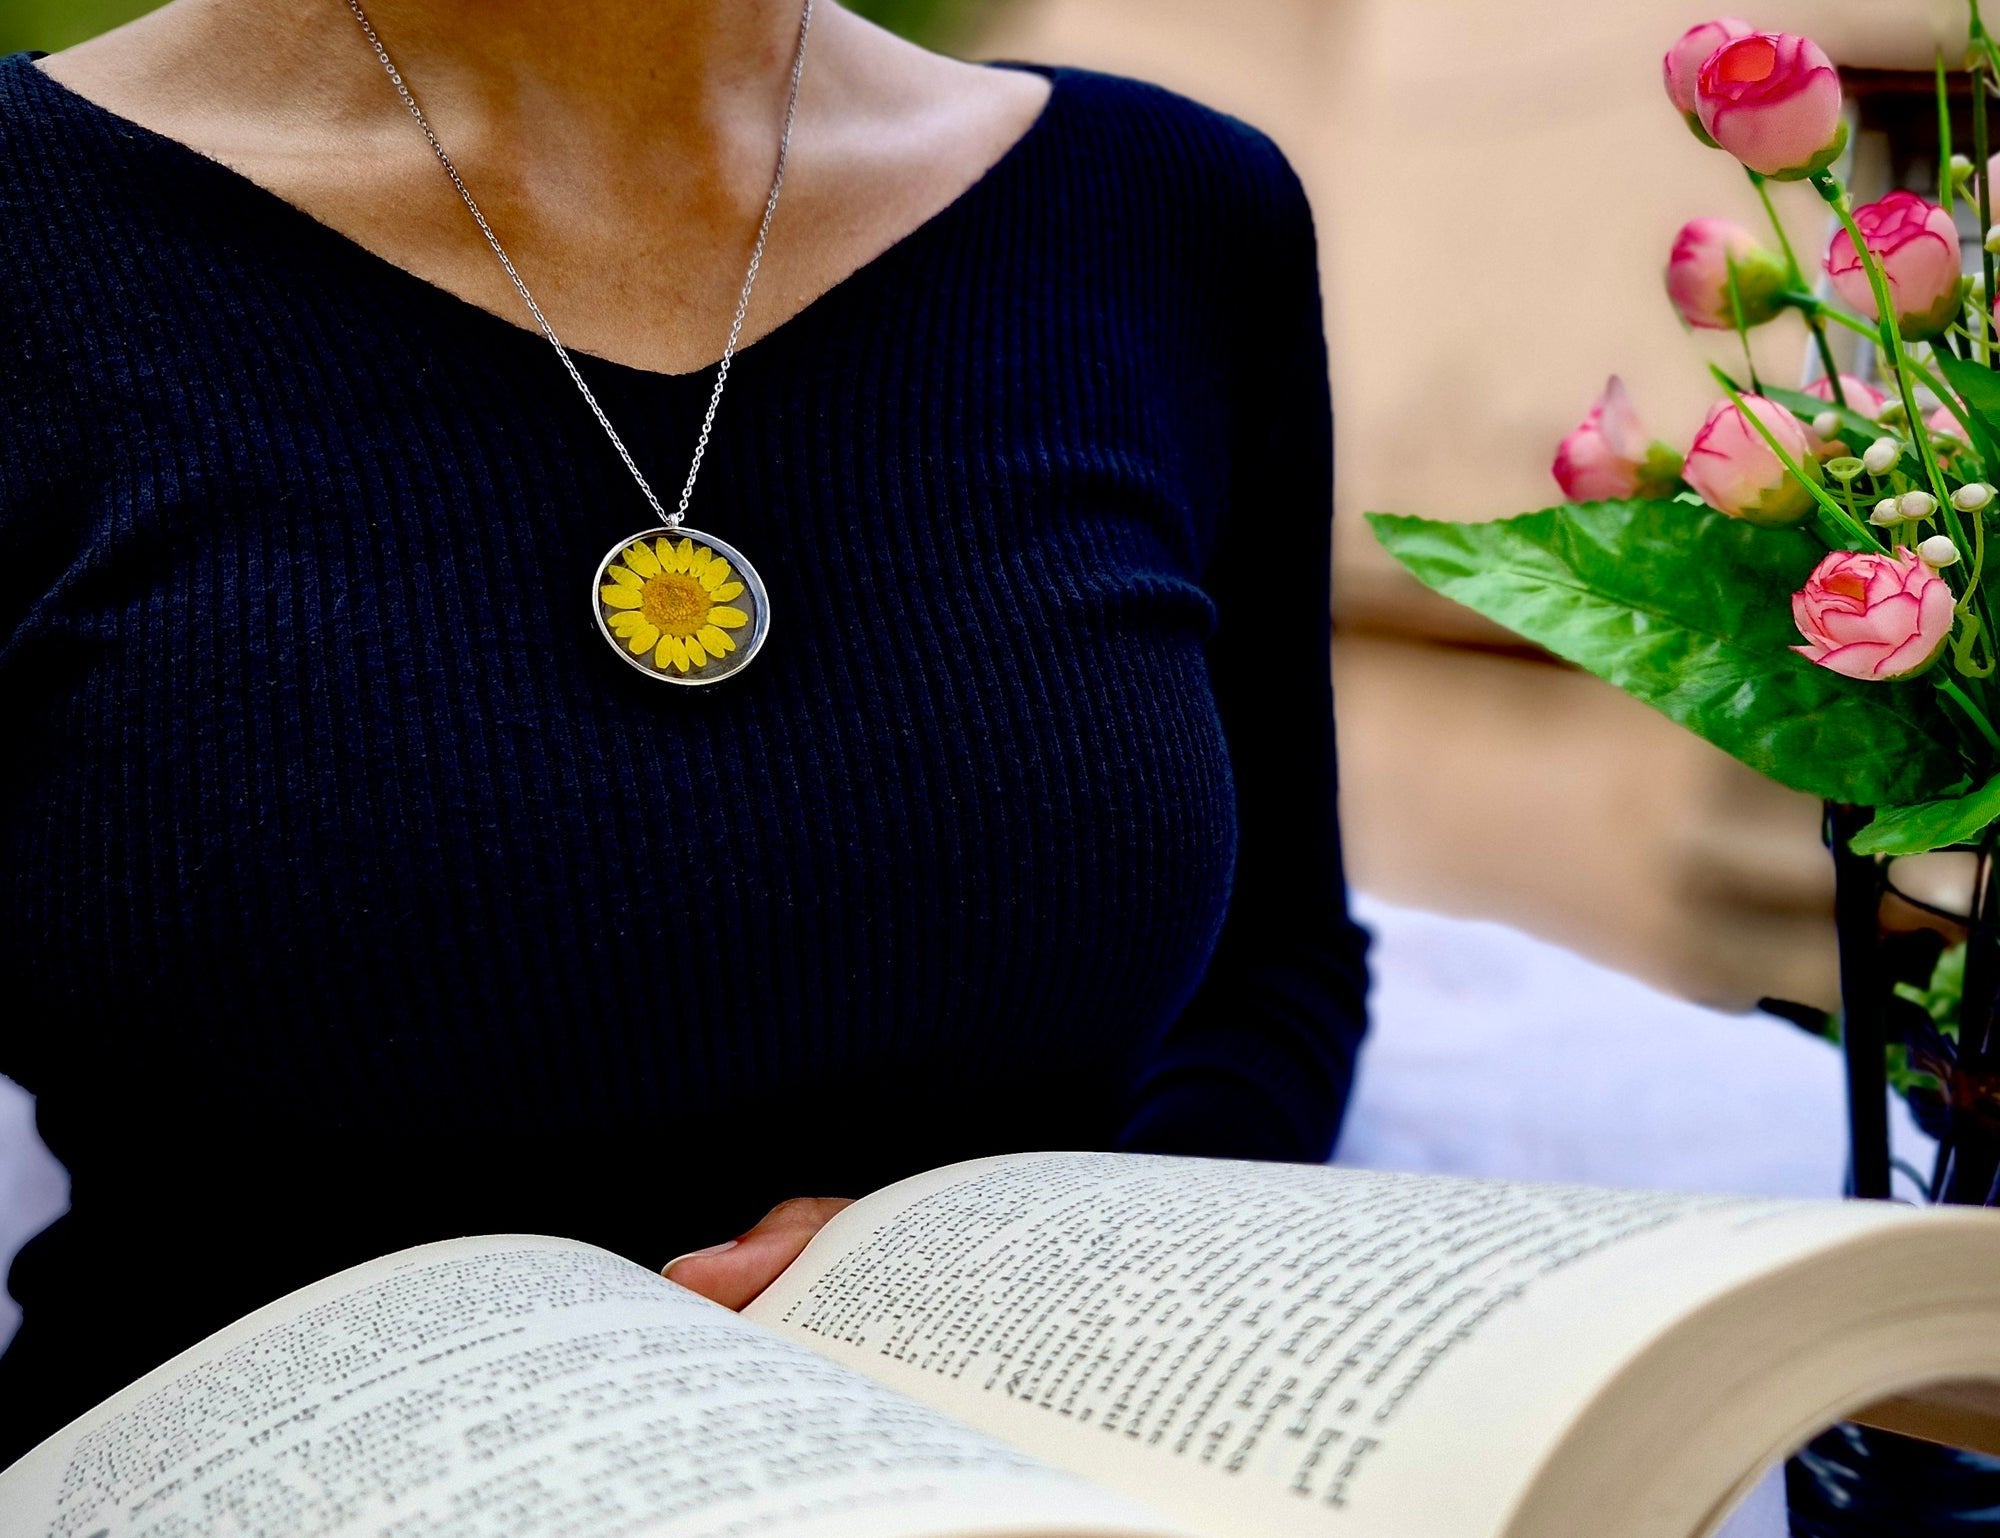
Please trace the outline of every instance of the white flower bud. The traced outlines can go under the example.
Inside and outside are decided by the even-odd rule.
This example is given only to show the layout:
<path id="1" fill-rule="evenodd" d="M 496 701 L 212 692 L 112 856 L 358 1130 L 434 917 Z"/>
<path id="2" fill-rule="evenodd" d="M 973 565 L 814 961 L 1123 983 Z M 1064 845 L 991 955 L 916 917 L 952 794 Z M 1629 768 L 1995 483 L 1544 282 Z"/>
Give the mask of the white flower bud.
<path id="1" fill-rule="evenodd" d="M 1957 563 L 1961 555 L 1951 539 L 1944 535 L 1936 535 L 1922 541 L 1918 548 L 1917 553 L 1922 561 L 1934 569 L 1941 569 Z"/>
<path id="2" fill-rule="evenodd" d="M 1984 239 L 1984 249 L 1989 253 L 2000 255 L 2000 224 L 1989 228 Z"/>
<path id="3" fill-rule="evenodd" d="M 1970 513 L 1981 511 L 1993 500 L 1995 493 L 1993 486 L 1983 482 L 1972 482 L 1957 488 L 1951 496 L 1952 505 L 1959 511 Z"/>
<path id="4" fill-rule="evenodd" d="M 1899 505 L 1902 517 L 1907 520 L 1916 521 L 1928 518 L 1935 512 L 1937 506 L 1936 499 L 1928 493 L 1920 490 L 1914 490 L 1904 494 L 1900 499 Z"/>
<path id="5" fill-rule="evenodd" d="M 1838 434 L 1841 424 L 1841 420 L 1837 413 L 1827 409 L 1814 417 L 1811 424 L 1814 432 L 1822 439 L 1832 439 Z"/>
<path id="6" fill-rule="evenodd" d="M 1879 501 L 1869 513 L 1869 522 L 1878 527 L 1891 528 L 1901 523 L 1903 519 L 1898 498 L 1890 497 Z"/>
<path id="7" fill-rule="evenodd" d="M 1901 457 L 1901 446 L 1897 439 L 1884 437 L 1872 442 L 1862 455 L 1864 468 L 1871 474 L 1879 476 L 1890 470 Z"/>
<path id="8" fill-rule="evenodd" d="M 1955 185 L 1967 183 L 1973 175 L 1974 167 L 1970 158 L 1962 154 L 1953 154 L 1948 161 L 1950 179 Z"/>

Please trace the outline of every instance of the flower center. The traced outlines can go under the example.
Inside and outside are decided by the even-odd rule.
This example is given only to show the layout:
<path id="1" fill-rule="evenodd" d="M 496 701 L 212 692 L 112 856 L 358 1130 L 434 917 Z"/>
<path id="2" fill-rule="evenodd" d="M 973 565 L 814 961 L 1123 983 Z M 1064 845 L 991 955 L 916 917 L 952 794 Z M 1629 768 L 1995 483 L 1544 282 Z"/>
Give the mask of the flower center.
<path id="1" fill-rule="evenodd" d="M 694 576 L 684 573 L 663 573 L 645 580 L 641 592 L 641 611 L 648 620 L 666 634 L 684 638 L 695 633 L 706 620 L 711 605 L 709 596 Z"/>
<path id="2" fill-rule="evenodd" d="M 1773 72 L 1777 59 L 1776 47 L 1766 39 L 1754 38 L 1740 42 L 1728 50 L 1718 66 L 1717 73 L 1721 80 L 1731 83 L 1756 83 L 1767 79 Z"/>

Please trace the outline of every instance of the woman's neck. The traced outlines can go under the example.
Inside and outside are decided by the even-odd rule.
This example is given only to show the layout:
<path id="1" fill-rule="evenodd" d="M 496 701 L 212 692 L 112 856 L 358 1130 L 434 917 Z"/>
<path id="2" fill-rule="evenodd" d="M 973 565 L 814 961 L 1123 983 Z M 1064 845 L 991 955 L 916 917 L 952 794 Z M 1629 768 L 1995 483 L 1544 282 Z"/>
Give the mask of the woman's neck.
<path id="1" fill-rule="evenodd" d="M 797 39 L 802 0 L 362 0 L 370 21 L 410 78 L 474 103 L 489 121 L 546 114 L 552 103 L 623 119 L 618 125 L 674 135 L 711 133 L 746 110 L 754 110 L 760 131 L 768 135 L 770 95 L 787 73 Z M 346 0 L 208 0 L 217 4 L 255 4 L 286 19 L 286 31 L 345 34 L 351 49 L 364 42 Z M 832 4 L 822 4 L 817 21 L 831 27 Z"/>
<path id="2" fill-rule="evenodd" d="M 645 157 L 699 169 L 740 162 L 750 146 L 764 159 L 796 44 L 802 0 L 362 0 L 369 21 L 454 154 L 510 158 L 528 152 L 555 174 L 581 174 L 593 165 L 618 164 L 643 143 Z M 133 90 L 201 102 L 214 139 L 231 140 L 233 117 L 245 139 L 296 123 L 301 141 L 332 134 L 347 145 L 379 136 L 385 152 L 406 137 L 410 127 L 346 0 L 177 0 L 73 52 L 80 67 L 116 77 L 133 60 Z M 814 0 L 811 71 L 825 87 L 861 23 L 828 0 Z M 155 115 L 173 118 L 174 102 L 166 100 Z"/>

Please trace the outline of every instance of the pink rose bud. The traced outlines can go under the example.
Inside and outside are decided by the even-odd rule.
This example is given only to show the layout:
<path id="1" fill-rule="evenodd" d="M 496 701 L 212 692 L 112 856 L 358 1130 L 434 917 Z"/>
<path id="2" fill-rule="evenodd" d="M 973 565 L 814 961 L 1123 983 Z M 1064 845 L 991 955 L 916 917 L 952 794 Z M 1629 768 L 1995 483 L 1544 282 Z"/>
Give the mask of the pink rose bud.
<path id="1" fill-rule="evenodd" d="M 1845 397 L 1847 408 L 1873 421 L 1891 399 L 1885 391 L 1851 374 L 1842 373 L 1839 377 Z M 1830 380 L 1822 375 L 1805 387 L 1805 393 L 1832 404 L 1834 397 Z"/>
<path id="2" fill-rule="evenodd" d="M 1725 17 L 1699 24 L 1682 35 L 1663 57 L 1663 75 L 1667 95 L 1699 140 L 1714 148 L 1715 142 L 1701 124 L 1697 109 L 1697 76 L 1701 66 L 1723 43 L 1752 34 L 1756 29 L 1744 21 Z"/>
<path id="3" fill-rule="evenodd" d="M 1684 225 L 1674 243 L 1666 271 L 1666 289 L 1679 314 L 1690 327 L 1733 330 L 1736 322 L 1728 283 L 1733 262 L 1737 298 L 1744 326 L 1759 326 L 1780 313 L 1788 274 L 1783 258 L 1760 245 L 1746 228 L 1727 220 L 1702 217 Z"/>
<path id="4" fill-rule="evenodd" d="M 1673 495 L 1680 469 L 1677 457 L 1665 445 L 1649 443 L 1621 380 L 1613 375 L 1583 422 L 1560 441 L 1551 471 L 1568 500 L 1577 502 L 1645 497 L 1665 497 Z"/>
<path id="5" fill-rule="evenodd" d="M 1912 192 L 1899 190 L 1853 211 L 1854 223 L 1885 274 L 1899 332 L 1907 340 L 1925 340 L 1945 332 L 1961 304 L 1961 274 L 1958 235 L 1953 219 L 1943 209 Z M 1863 316 L 1879 319 L 1874 293 L 1865 269 L 1845 228 L 1835 233 L 1824 266 L 1840 298 Z"/>
<path id="6" fill-rule="evenodd" d="M 1839 76 L 1825 53 L 1809 39 L 1791 34 L 1756 32 L 1724 43 L 1702 62 L 1697 73 L 1697 113 L 1710 138 L 1752 170 L 1783 181 L 1801 179 L 1830 165 L 1846 143 Z"/>
<path id="7" fill-rule="evenodd" d="M 1926 418 L 1926 426 L 1932 434 L 1951 437 L 1961 444 L 1969 446 L 1970 442 L 1964 427 L 1948 407 L 1941 405 Z"/>
<path id="8" fill-rule="evenodd" d="M 1814 663 L 1851 678 L 1872 681 L 1906 678 L 1928 666 L 1941 651 L 1953 625 L 1955 602 L 1950 586 L 1909 549 L 1899 548 L 1893 557 L 1879 552 L 1832 552 L 1822 559 L 1791 603 L 1795 622 L 1809 644 L 1793 648 Z"/>
<path id="9" fill-rule="evenodd" d="M 1726 399 L 1713 406 L 1687 454 L 1683 473 L 1688 484 L 1712 507 L 1726 515 L 1763 526 L 1780 526 L 1798 522 L 1815 507 L 1813 495 L 1791 475 L 1757 429 L 1731 401 Z M 1759 395 L 1744 395 L 1744 405 L 1761 421 L 1806 475 L 1818 476 L 1814 447 L 1804 426 L 1787 409 Z"/>

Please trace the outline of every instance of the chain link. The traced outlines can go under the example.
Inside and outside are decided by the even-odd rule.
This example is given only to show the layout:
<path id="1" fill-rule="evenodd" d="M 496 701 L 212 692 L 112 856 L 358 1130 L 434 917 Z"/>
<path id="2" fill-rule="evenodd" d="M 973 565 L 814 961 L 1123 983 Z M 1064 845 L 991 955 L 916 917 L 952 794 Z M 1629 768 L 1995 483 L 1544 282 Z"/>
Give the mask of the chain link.
<path id="1" fill-rule="evenodd" d="M 529 310 L 646 499 L 666 527 L 678 528 L 684 519 L 705 453 L 766 245 L 768 231 L 778 203 L 784 177 L 814 0 L 803 2 L 773 178 L 723 352 L 676 511 L 667 512 L 555 332 L 489 224 L 375 30 L 359 0 L 347 3 L 393 86 Z"/>

